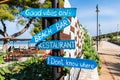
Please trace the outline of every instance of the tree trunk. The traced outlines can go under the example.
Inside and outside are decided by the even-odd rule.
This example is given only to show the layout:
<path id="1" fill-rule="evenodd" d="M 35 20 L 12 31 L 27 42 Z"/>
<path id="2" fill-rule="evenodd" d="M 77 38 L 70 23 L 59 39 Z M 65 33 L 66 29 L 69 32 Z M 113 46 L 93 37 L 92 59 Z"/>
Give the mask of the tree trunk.
<path id="1" fill-rule="evenodd" d="M 27 31 L 30 26 L 31 22 L 32 24 L 33 19 L 30 19 L 24 28 L 20 31 L 11 35 L 10 37 L 13 38 L 20 36 L 22 34 Z"/>
<path id="2" fill-rule="evenodd" d="M 32 24 L 33 19 L 30 19 L 23 29 L 22 30 L 18 32 L 13 34 L 14 35 L 8 36 L 8 34 L 6 32 L 6 26 L 3 20 L 1 20 L 1 22 L 3 26 L 3 32 L 0 28 L 0 34 L 5 38 L 6 38 L 4 41 L 2 51 L 5 52 L 7 52 L 5 51 L 9 48 L 8 47 L 9 40 L 19 36 L 25 32 L 26 31 L 27 31 L 30 26 L 31 22 Z"/>
<path id="3" fill-rule="evenodd" d="M 3 46 L 2 50 L 3 48 L 3 52 L 6 52 L 8 48 L 8 46 L 9 40 L 7 39 L 5 40 L 4 41 Z"/>

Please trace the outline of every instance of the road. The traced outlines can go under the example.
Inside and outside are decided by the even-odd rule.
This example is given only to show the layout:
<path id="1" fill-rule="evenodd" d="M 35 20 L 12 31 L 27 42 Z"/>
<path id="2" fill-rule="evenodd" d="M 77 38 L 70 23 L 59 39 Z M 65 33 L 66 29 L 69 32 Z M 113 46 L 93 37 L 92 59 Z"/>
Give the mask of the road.
<path id="1" fill-rule="evenodd" d="M 101 74 L 99 78 L 101 80 L 120 80 L 120 46 L 114 44 L 104 41 L 102 41 L 99 46 L 99 51 L 98 51 L 100 55 L 101 61 L 102 63 Z"/>

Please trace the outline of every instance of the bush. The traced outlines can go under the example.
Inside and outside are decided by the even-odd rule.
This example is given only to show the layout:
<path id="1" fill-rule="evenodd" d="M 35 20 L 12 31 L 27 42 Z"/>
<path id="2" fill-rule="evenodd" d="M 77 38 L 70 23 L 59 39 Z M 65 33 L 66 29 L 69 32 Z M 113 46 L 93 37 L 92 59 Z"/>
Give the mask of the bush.
<path id="1" fill-rule="evenodd" d="M 86 59 L 90 59 L 96 61 L 98 64 L 98 68 L 97 66 L 98 70 L 99 75 L 100 73 L 100 68 L 101 70 L 100 61 L 100 56 L 99 55 L 92 46 L 94 45 L 90 42 L 93 42 L 89 35 L 88 34 L 86 29 L 84 29 L 84 34 L 85 38 L 84 42 L 83 49 L 84 58 Z"/>
<path id="2" fill-rule="evenodd" d="M 0 52 L 0 64 L 4 63 L 4 61 L 3 57 L 5 54 L 6 53 Z"/>
<path id="3" fill-rule="evenodd" d="M 36 56 L 34 56 L 34 57 L 29 60 L 28 60 L 24 62 L 20 62 L 18 63 L 16 62 L 7 66 L 6 68 L 0 68 L 5 70 L 2 72 L 0 72 L 0 78 L 1 78 L 0 80 L 43 80 L 41 79 L 47 80 L 51 80 L 52 76 L 51 71 L 52 70 L 50 65 L 49 67 L 46 63 L 46 59 L 45 61 L 43 58 L 40 58 Z M 1 69 L 0 71 L 2 71 Z"/>

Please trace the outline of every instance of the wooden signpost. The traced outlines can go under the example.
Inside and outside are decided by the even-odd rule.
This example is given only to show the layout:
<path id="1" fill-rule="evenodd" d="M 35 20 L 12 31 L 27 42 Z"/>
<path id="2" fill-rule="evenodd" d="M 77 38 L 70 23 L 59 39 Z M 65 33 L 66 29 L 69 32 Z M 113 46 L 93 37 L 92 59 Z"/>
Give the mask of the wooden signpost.
<path id="1" fill-rule="evenodd" d="M 76 8 L 55 8 L 57 7 L 54 8 L 41 9 L 35 8 L 31 8 L 21 12 L 20 14 L 25 17 L 30 17 L 28 18 L 35 17 L 55 17 L 53 18 L 58 17 L 66 17 L 64 18 L 53 24 L 47 28 L 46 28 L 37 34 L 34 35 L 30 41 L 32 43 L 38 44 L 38 49 L 50 49 L 54 50 L 67 49 L 74 49 L 76 48 L 75 41 L 76 40 L 59 40 L 43 41 L 50 36 L 54 35 L 61 30 L 62 30 L 71 24 L 68 18 L 67 17 L 75 17 L 76 15 Z M 57 52 L 56 50 L 55 55 L 53 53 L 53 56 L 48 56 L 47 59 L 47 63 L 48 65 L 57 66 L 64 66 L 77 68 L 94 69 L 97 65 L 97 63 L 95 61 L 91 60 L 82 59 L 74 58 L 68 58 L 60 57 L 56 57 L 56 52 Z M 53 69 L 55 70 L 53 71 L 55 77 L 54 80 L 56 80 L 56 71 L 54 71 L 57 69 Z M 53 23 L 54 21 L 56 19 L 53 19 Z M 52 6 L 54 7 L 56 5 Z"/>
<path id="2" fill-rule="evenodd" d="M 50 36 L 51 36 L 56 33 L 68 26 L 70 25 L 70 22 L 68 18 L 63 18 L 63 19 L 50 26 L 37 34 L 34 35 L 30 42 L 33 43 L 37 44 L 38 43 L 39 43 L 38 48 L 39 49 L 75 49 L 76 45 L 75 47 L 75 40 L 60 40 L 44 41 L 44 40 Z M 21 11 L 21 15 L 28 17 L 57 17 L 68 16 L 66 17 L 71 16 L 75 16 L 76 12 L 76 9 L 74 8 L 68 8 L 64 9 L 66 8 L 58 9 L 60 8 L 51 9 L 53 8 L 49 9 L 35 9 L 31 8 L 31 9 L 26 10 L 22 12 Z M 65 58 L 61 57 L 50 57 L 50 55 L 47 59 L 47 63 L 48 65 L 61 66 L 67 66 L 72 67 L 79 68 L 94 69 L 97 65 L 97 63 L 95 61 L 82 59 Z M 56 16 L 55 14 L 54 16 L 47 13 L 50 11 L 51 11 L 55 12 Z M 66 60 L 66 62 L 68 61 L 71 63 L 67 64 L 69 63 L 64 63 Z M 63 15 L 61 12 L 62 10 L 64 13 Z M 57 61 L 61 63 L 57 64 L 59 63 L 56 64 Z M 55 63 L 51 61 L 55 60 Z M 74 65 L 70 65 L 73 63 L 74 63 Z M 82 64 L 85 66 L 80 65 Z M 37 15 L 32 15 L 35 14 Z M 76 63 L 76 67 L 75 65 Z M 66 15 L 67 14 L 69 15 Z"/>

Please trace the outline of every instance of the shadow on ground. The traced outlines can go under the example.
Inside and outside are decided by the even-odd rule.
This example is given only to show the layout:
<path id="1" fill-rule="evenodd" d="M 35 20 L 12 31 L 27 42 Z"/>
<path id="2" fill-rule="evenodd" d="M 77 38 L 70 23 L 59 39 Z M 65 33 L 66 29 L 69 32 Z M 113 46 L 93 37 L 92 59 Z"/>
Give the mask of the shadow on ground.
<path id="1" fill-rule="evenodd" d="M 117 52 L 116 54 L 112 54 L 102 53 L 98 53 L 101 55 L 106 55 L 113 56 L 120 57 L 120 55 L 117 55 Z"/>
<path id="2" fill-rule="evenodd" d="M 110 74 L 120 77 L 120 63 L 111 63 L 107 62 L 105 63 L 111 67 L 107 69 L 111 70 Z"/>
<path id="3" fill-rule="evenodd" d="M 120 63 L 110 62 L 102 62 L 102 64 L 105 64 L 108 68 L 106 69 L 109 69 L 109 73 L 116 76 L 120 77 Z M 115 54 L 110 54 L 102 53 L 98 53 L 101 55 L 105 55 L 116 56 L 116 58 L 120 60 L 120 56 Z M 110 60 L 110 59 L 109 58 L 109 60 Z"/>
<path id="4" fill-rule="evenodd" d="M 120 60 L 120 53 L 112 54 L 103 53 L 99 53 L 100 55 L 104 55 L 115 56 L 116 58 L 116 59 Z"/>

